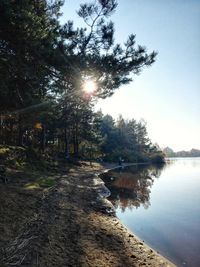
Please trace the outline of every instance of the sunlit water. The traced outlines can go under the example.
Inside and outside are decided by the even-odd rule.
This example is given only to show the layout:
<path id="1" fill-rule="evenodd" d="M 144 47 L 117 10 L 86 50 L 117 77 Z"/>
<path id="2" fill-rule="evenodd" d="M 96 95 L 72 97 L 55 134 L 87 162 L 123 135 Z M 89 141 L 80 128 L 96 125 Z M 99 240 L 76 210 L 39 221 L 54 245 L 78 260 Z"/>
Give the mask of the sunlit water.
<path id="1" fill-rule="evenodd" d="M 111 171 L 104 175 L 103 179 L 111 192 L 111 196 L 109 197 L 116 209 L 116 214 L 123 223 L 139 237 L 156 250 L 179 266 L 200 267 L 200 158 L 185 158 L 183 159 L 176 159 L 170 160 L 170 163 L 161 168 L 141 165 L 129 167 L 119 171 L 115 170 Z"/>

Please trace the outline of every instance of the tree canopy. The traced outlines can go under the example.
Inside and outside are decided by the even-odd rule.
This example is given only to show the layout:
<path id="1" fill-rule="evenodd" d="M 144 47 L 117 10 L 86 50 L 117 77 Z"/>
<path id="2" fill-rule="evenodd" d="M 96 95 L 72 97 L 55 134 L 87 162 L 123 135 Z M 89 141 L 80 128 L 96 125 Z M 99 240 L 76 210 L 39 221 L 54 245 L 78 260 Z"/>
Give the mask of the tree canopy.
<path id="1" fill-rule="evenodd" d="M 0 133 L 1 143 L 8 144 L 16 144 L 37 147 L 43 151 L 52 144 L 67 155 L 72 155 L 80 156 L 80 148 L 83 155 L 89 154 L 96 158 L 97 154 L 113 156 L 114 151 L 127 149 L 131 151 L 148 151 L 150 142 L 147 136 L 145 123 L 133 120 L 126 123 L 122 117 L 115 123 L 112 117 L 93 112 L 94 100 L 111 96 L 121 85 L 131 82 L 134 75 L 139 74 L 144 68 L 152 65 L 156 57 L 156 52 L 147 53 L 146 48 L 136 44 L 136 35 L 129 35 L 123 46 L 114 42 L 114 24 L 110 19 L 117 7 L 117 2 L 113 0 L 100 0 L 82 4 L 77 13 L 83 21 L 83 27 L 76 28 L 74 22 L 68 21 L 61 26 L 59 19 L 61 7 L 64 1 L 54 0 L 50 1 L 44 0 L 33 1 L 29 0 L 15 0 L 11 1 L 1 0 L 0 5 L 0 109 L 1 118 Z M 96 85 L 95 92 L 87 93 L 82 90 L 84 81 L 92 80 Z"/>

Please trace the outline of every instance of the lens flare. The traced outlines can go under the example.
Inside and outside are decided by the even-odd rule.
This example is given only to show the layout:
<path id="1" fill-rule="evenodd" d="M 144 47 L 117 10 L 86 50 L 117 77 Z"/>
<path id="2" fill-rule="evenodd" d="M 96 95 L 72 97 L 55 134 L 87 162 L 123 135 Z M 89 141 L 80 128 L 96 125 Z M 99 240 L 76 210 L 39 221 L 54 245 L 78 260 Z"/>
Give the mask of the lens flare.
<path id="1" fill-rule="evenodd" d="M 95 82 L 91 80 L 88 80 L 84 82 L 83 87 L 83 91 L 87 94 L 92 95 L 97 90 L 97 86 Z"/>

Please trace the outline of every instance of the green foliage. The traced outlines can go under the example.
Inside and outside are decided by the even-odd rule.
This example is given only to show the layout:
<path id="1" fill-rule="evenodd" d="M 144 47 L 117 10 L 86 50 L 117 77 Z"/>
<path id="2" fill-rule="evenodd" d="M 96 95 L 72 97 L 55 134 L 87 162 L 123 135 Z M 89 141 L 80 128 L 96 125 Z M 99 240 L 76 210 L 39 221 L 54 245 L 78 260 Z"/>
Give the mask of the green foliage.
<path id="1" fill-rule="evenodd" d="M 61 152 L 67 159 L 71 156 L 77 157 L 96 158 L 102 157 L 106 159 L 115 160 L 121 155 L 127 161 L 146 160 L 148 153 L 150 153 L 151 145 L 146 132 L 146 124 L 142 121 L 138 122 L 134 120 L 126 122 L 121 116 L 116 123 L 110 115 L 104 116 L 100 113 L 93 112 L 94 100 L 111 96 L 121 85 L 129 83 L 134 75 L 139 74 L 145 67 L 149 67 L 155 60 L 156 52 L 148 53 L 144 47 L 136 44 L 136 36 L 131 34 L 123 45 L 114 42 L 114 25 L 110 18 L 117 8 L 116 0 L 97 1 L 81 4 L 78 14 L 85 24 L 83 28 L 75 28 L 73 21 L 68 21 L 62 26 L 59 21 L 60 11 L 63 1 L 29 0 L 15 0 L 11 1 L 3 0 L 0 3 L 0 114 L 1 118 L 0 125 L 0 142 L 4 144 L 19 145 L 28 147 L 27 156 L 32 163 L 42 159 L 45 154 L 45 150 Z M 84 81 L 91 78 L 97 83 L 97 91 L 90 95 L 86 94 L 81 90 Z M 10 161 L 17 162 L 15 157 L 10 157 Z"/>
<path id="2" fill-rule="evenodd" d="M 101 146 L 101 150 L 104 155 L 104 159 L 107 161 L 118 161 L 121 156 L 125 162 L 146 162 L 151 161 L 156 162 L 163 162 L 164 158 L 163 153 L 154 145 L 149 140 L 146 127 L 146 123 L 142 120 L 138 122 L 133 119 L 129 121 L 125 121 L 121 115 L 119 117 L 115 123 L 114 119 L 109 115 L 102 117 L 101 133 L 104 137 Z"/>
<path id="3" fill-rule="evenodd" d="M 53 187 L 56 183 L 55 179 L 51 178 L 41 178 L 43 179 L 39 178 L 41 179 L 36 179 L 36 181 L 27 183 L 24 186 L 24 188 L 28 190 L 42 189 Z"/>
<path id="4" fill-rule="evenodd" d="M 1 81 L 0 90 L 0 111 L 9 111 L 28 106 L 34 103 L 40 102 L 45 96 L 50 87 L 53 68 L 54 63 L 51 59 L 53 58 L 56 51 L 56 38 L 58 38 L 58 21 L 54 18 L 58 13 L 52 5 L 48 5 L 45 0 L 34 1 L 28 0 L 16 0 L 12 1 L 2 0 L 0 4 L 0 77 Z"/>
<path id="5" fill-rule="evenodd" d="M 25 149 L 21 147 L 11 146 L 6 146 L 0 145 L 0 162 L 4 163 L 6 165 L 14 167 L 18 167 L 22 165 L 26 160 L 26 151 Z"/>
<path id="6" fill-rule="evenodd" d="M 135 74 L 139 74 L 145 66 L 148 67 L 155 61 L 156 51 L 148 54 L 143 46 L 136 46 L 135 34 L 130 35 L 123 46 L 114 42 L 114 25 L 111 21 L 107 21 L 110 16 L 115 12 L 117 5 L 116 1 L 112 0 L 106 1 L 96 1 L 86 4 L 81 4 L 78 14 L 84 21 L 86 25 L 86 28 L 80 28 L 74 29 L 73 22 L 66 23 L 62 29 L 62 33 L 63 37 L 70 37 L 67 41 L 66 49 L 73 55 L 70 61 L 71 65 L 73 61 L 74 76 L 76 76 L 76 82 L 79 78 L 81 82 L 86 77 L 92 77 L 98 85 L 96 96 L 104 98 L 112 95 L 117 88 L 124 84 L 128 83 L 132 80 L 131 73 Z M 66 80 L 69 86 L 69 79 Z"/>
<path id="7" fill-rule="evenodd" d="M 165 160 L 163 152 L 159 151 L 155 153 L 154 152 L 151 156 L 150 154 L 150 159 L 152 163 L 158 164 L 162 164 L 165 163 Z"/>
<path id="8" fill-rule="evenodd" d="M 38 182 L 39 186 L 42 187 L 51 187 L 55 185 L 55 180 L 52 178 L 42 178 L 44 179 L 40 179 Z"/>
<path id="9" fill-rule="evenodd" d="M 98 144 L 88 141 L 83 141 L 80 145 L 80 154 L 83 159 L 88 160 L 97 160 L 101 158 L 102 156 L 102 154 L 99 146 L 98 145 Z"/>

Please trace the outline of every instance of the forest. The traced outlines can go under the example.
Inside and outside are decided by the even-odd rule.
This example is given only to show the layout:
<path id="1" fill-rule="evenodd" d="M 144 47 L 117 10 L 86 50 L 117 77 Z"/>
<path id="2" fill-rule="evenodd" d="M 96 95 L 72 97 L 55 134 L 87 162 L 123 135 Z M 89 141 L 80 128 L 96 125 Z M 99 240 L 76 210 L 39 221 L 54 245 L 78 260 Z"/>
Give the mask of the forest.
<path id="1" fill-rule="evenodd" d="M 77 13 L 84 23 L 82 27 L 76 27 L 74 21 L 68 21 L 64 24 L 60 24 L 61 9 L 64 2 L 58 0 L 52 1 L 40 0 L 36 1 L 24 0 L 13 1 L 1 0 L 0 5 L 0 137 L 0 146 L 22 146 L 40 155 L 58 155 L 68 160 L 73 159 L 116 161 L 121 157 L 127 162 L 143 162 L 148 161 L 163 162 L 164 157 L 158 146 L 153 144 L 147 134 L 146 122 L 144 120 L 136 121 L 135 119 L 127 120 L 120 115 L 116 121 L 109 115 L 105 115 L 100 111 L 96 112 L 94 109 L 97 99 L 111 97 L 119 87 L 132 81 L 134 75 L 139 75 L 144 68 L 149 67 L 154 63 L 157 55 L 155 51 L 148 53 L 145 47 L 136 44 L 136 36 L 131 34 L 123 45 L 115 43 L 114 36 L 115 29 L 110 17 L 116 10 L 117 4 L 116 0 L 101 0 L 89 3 L 81 4 Z M 95 87 L 93 91 L 86 88 L 91 84 Z"/>
<path id="2" fill-rule="evenodd" d="M 163 149 L 163 153 L 167 156 L 165 157 L 200 157 L 200 150 L 196 149 L 194 149 L 194 148 L 189 151 L 183 151 L 185 150 L 175 152 L 175 150 L 174 152 L 171 148 L 167 147 Z"/>

